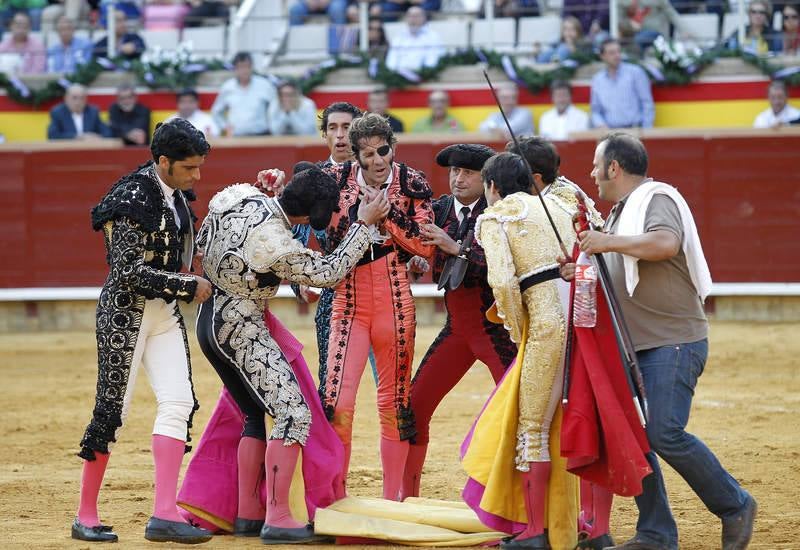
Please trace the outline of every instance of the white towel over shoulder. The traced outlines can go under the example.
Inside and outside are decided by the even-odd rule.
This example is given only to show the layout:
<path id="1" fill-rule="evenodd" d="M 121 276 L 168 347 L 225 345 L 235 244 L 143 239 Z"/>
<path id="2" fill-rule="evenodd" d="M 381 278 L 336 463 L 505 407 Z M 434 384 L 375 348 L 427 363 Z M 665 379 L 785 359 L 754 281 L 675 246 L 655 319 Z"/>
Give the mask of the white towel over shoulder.
<path id="1" fill-rule="evenodd" d="M 699 296 L 703 302 L 711 290 L 712 282 L 710 272 L 707 264 L 694 220 L 688 205 L 676 188 L 665 183 L 650 180 L 644 182 L 631 193 L 628 198 L 619 219 L 616 234 L 631 236 L 643 234 L 646 214 L 650 202 L 655 194 L 664 194 L 670 197 L 677 206 L 681 217 L 683 229 L 683 240 L 682 245 L 691 278 Z M 638 258 L 623 254 L 626 288 L 628 295 L 632 296 L 639 281 L 638 266 Z"/>

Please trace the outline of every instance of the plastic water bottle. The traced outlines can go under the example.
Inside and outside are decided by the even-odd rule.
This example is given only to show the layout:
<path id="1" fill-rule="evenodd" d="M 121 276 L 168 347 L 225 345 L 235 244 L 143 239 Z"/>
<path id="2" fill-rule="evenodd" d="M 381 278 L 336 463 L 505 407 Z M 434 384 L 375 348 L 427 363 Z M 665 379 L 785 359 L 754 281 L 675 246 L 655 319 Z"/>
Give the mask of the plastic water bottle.
<path id="1" fill-rule="evenodd" d="M 596 325 L 597 308 L 596 299 L 597 273 L 595 267 L 591 265 L 576 265 L 575 278 L 575 289 L 573 309 L 573 323 L 575 327 L 591 328 Z"/>

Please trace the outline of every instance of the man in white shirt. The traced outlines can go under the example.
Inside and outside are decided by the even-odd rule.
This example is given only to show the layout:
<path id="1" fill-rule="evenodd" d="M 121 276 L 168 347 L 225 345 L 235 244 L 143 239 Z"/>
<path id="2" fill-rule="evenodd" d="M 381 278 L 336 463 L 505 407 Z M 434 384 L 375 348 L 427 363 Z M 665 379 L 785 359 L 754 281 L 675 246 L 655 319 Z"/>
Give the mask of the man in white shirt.
<path id="1" fill-rule="evenodd" d="M 531 136 L 535 134 L 534 120 L 532 112 L 527 108 L 518 106 L 518 89 L 512 82 L 497 87 L 497 98 L 516 136 Z M 501 113 L 499 111 L 492 114 L 480 124 L 479 130 L 484 133 L 490 133 L 495 139 L 505 140 L 512 139 Z"/>
<path id="2" fill-rule="evenodd" d="M 187 88 L 179 92 L 176 96 L 177 108 L 178 112 L 167 120 L 175 118 L 184 118 L 204 134 L 206 138 L 220 136 L 220 130 L 212 116 L 199 109 L 199 96 L 195 89 Z"/>
<path id="3" fill-rule="evenodd" d="M 417 71 L 424 67 L 431 67 L 436 65 L 441 57 L 445 52 L 439 35 L 428 27 L 426 13 L 421 7 L 413 6 L 406 13 L 407 28 L 392 40 L 386 58 L 387 67 L 395 71 L 405 70 L 410 71 Z"/>
<path id="4" fill-rule="evenodd" d="M 268 115 L 270 123 L 270 134 L 275 135 L 317 135 L 317 109 L 315 103 L 307 97 L 301 95 L 297 85 L 289 81 L 285 81 L 278 86 L 278 101 L 271 104 L 268 110 Z"/>
<path id="5" fill-rule="evenodd" d="M 268 117 L 268 106 L 277 99 L 275 87 L 269 80 L 261 76 L 253 74 L 252 58 L 248 52 L 238 52 L 233 59 L 235 77 L 228 80 L 223 84 L 211 110 L 212 115 L 217 125 L 222 129 L 225 136 L 251 136 L 268 134 L 270 127 Z"/>
<path id="6" fill-rule="evenodd" d="M 555 80 L 551 85 L 551 97 L 554 107 L 542 114 L 540 121 L 539 135 L 550 140 L 566 140 L 571 132 L 586 131 L 589 126 L 589 115 L 571 103 L 571 87 L 568 82 L 561 80 Z"/>
<path id="7" fill-rule="evenodd" d="M 768 100 L 770 104 L 769 108 L 759 114 L 755 119 L 753 126 L 755 128 L 773 128 L 788 124 L 792 121 L 800 118 L 800 110 L 797 109 L 787 104 L 788 96 L 788 91 L 785 83 L 780 80 L 773 80 L 768 87 Z"/>

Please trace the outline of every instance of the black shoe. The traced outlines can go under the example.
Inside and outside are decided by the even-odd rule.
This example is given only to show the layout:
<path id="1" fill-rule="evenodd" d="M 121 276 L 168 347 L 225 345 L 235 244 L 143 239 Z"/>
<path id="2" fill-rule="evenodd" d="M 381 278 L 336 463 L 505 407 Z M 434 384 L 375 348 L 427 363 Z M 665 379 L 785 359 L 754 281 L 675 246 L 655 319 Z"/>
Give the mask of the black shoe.
<path id="1" fill-rule="evenodd" d="M 112 527 L 101 525 L 93 527 L 88 527 L 80 523 L 76 517 L 71 528 L 71 537 L 74 539 L 93 542 L 118 542 L 118 536 L 112 531 Z"/>
<path id="2" fill-rule="evenodd" d="M 732 517 L 722 520 L 722 546 L 723 550 L 742 550 L 746 549 L 751 539 L 757 510 L 757 504 L 754 498 L 748 494 L 745 504 L 741 512 Z"/>
<path id="3" fill-rule="evenodd" d="M 508 541 L 501 541 L 500 548 L 504 550 L 550 550 L 551 548 L 549 544 L 547 533 L 543 533 L 534 537 L 522 539 L 514 538 Z"/>
<path id="4" fill-rule="evenodd" d="M 323 542 L 326 537 L 315 536 L 312 523 L 300 528 L 288 528 L 268 525 L 265 522 L 260 533 L 261 541 L 265 544 L 299 544 Z"/>
<path id="5" fill-rule="evenodd" d="M 579 540 L 576 547 L 578 549 L 603 550 L 608 547 L 613 547 L 615 543 L 612 537 L 607 533 L 590 539 Z"/>
<path id="6" fill-rule="evenodd" d="M 145 539 L 155 542 L 174 542 L 188 544 L 196 544 L 209 541 L 214 535 L 211 531 L 183 522 L 166 520 L 154 517 L 151 517 L 146 524 L 145 533 Z"/>
<path id="7" fill-rule="evenodd" d="M 234 536 L 241 537 L 258 537 L 264 524 L 264 520 L 257 520 L 241 518 L 236 517 L 234 525 Z"/>
<path id="8" fill-rule="evenodd" d="M 656 544 L 643 541 L 633 538 L 619 545 L 613 546 L 607 546 L 602 550 L 665 550 L 665 548 Z"/>

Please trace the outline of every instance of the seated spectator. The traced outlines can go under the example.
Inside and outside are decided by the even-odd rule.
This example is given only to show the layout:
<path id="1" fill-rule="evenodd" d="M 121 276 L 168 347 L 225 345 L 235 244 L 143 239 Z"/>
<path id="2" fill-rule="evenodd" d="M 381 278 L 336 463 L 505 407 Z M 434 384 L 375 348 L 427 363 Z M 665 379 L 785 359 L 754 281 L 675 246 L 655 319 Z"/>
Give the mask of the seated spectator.
<path id="1" fill-rule="evenodd" d="M 217 137 L 220 135 L 220 130 L 212 117 L 208 114 L 199 109 L 199 94 L 193 89 L 184 89 L 177 94 L 176 99 L 178 112 L 169 119 L 178 117 L 186 119 L 196 128 L 205 134 L 206 138 Z"/>
<path id="2" fill-rule="evenodd" d="M 87 20 L 90 12 L 90 3 L 85 0 L 49 0 L 49 4 L 44 9 L 42 13 L 42 32 L 46 34 L 56 28 L 58 20 L 65 15 L 74 23 Z"/>
<path id="3" fill-rule="evenodd" d="M 523 17 L 540 16 L 539 0 L 494 0 L 494 17 L 515 17 L 513 18 Z M 478 13 L 479 17 L 484 18 L 486 17 L 484 4 L 481 0 L 481 8 Z"/>
<path id="4" fill-rule="evenodd" d="M 743 44 L 739 45 L 738 29 L 727 39 L 727 47 L 731 49 L 740 49 L 758 55 L 765 55 L 771 52 L 779 52 L 782 48 L 782 41 L 771 28 L 772 20 L 772 10 L 770 4 L 765 0 L 752 0 L 748 8 L 748 24 L 745 28 L 745 39 Z"/>
<path id="5" fill-rule="evenodd" d="M 272 135 L 317 135 L 317 109 L 315 103 L 307 97 L 301 95 L 300 91 L 295 83 L 287 81 L 278 85 L 278 100 L 271 103 L 268 110 L 268 116 Z"/>
<path id="6" fill-rule="evenodd" d="M 371 58 L 384 59 L 388 51 L 389 46 L 386 37 L 382 21 L 378 18 L 370 18 L 368 25 L 368 53 Z"/>
<path id="7" fill-rule="evenodd" d="M 47 0 L 0 0 L 0 19 L 2 17 L 3 29 L 8 21 L 13 21 L 13 17 L 18 13 L 23 13 L 29 17 L 29 30 L 40 31 L 42 15 L 44 9 L 47 4 Z"/>
<path id="8" fill-rule="evenodd" d="M 309 14 L 316 13 L 327 13 L 331 23 L 336 24 L 342 24 L 346 23 L 347 0 L 297 0 L 289 7 L 289 21 L 290 25 L 302 25 Z"/>
<path id="9" fill-rule="evenodd" d="M 592 44 L 598 46 L 604 40 L 609 37 L 609 6 L 608 2 L 600 2 L 596 0 L 563 0 L 562 18 L 571 16 L 577 18 L 580 22 L 583 34 Z"/>
<path id="10" fill-rule="evenodd" d="M 388 112 L 389 102 L 388 92 L 384 89 L 380 88 L 369 92 L 367 102 L 367 111 L 379 114 L 387 119 L 391 128 L 394 133 L 400 133 L 404 132 L 404 126 L 402 122 Z"/>
<path id="11" fill-rule="evenodd" d="M 108 9 L 113 5 L 114 10 L 123 12 L 127 19 L 138 20 L 143 16 L 140 7 L 143 0 L 99 0 L 99 23 L 101 27 L 107 27 L 107 19 Z M 98 0 L 89 0 L 89 4 L 98 4 Z"/>
<path id="12" fill-rule="evenodd" d="M 546 63 L 563 61 L 572 57 L 575 52 L 587 48 L 583 36 L 582 28 L 579 20 L 572 16 L 567 16 L 562 21 L 560 42 L 551 46 L 539 54 L 537 58 L 537 62 L 542 63 Z"/>
<path id="13" fill-rule="evenodd" d="M 215 18 L 227 21 L 230 15 L 230 8 L 238 5 L 238 0 L 189 0 L 188 4 L 190 9 L 184 20 L 185 27 L 195 27 L 204 26 L 206 18 Z"/>
<path id="14" fill-rule="evenodd" d="M 30 36 L 31 24 L 30 18 L 25 12 L 19 11 L 13 15 L 8 32 L 0 44 L 0 53 L 6 53 L 19 54 L 21 61 L 18 71 L 22 74 L 36 74 L 45 72 L 46 64 L 46 51 L 43 43 L 37 38 Z"/>
<path id="15" fill-rule="evenodd" d="M 441 7 L 441 0 L 384 0 L 380 2 L 380 10 L 384 20 L 391 21 L 397 21 L 403 14 L 408 12 L 413 7 L 418 7 L 425 12 L 430 12 L 439 11 Z"/>
<path id="16" fill-rule="evenodd" d="M 184 25 L 184 19 L 189 11 L 188 5 L 182 0 L 147 0 L 144 9 L 144 28 L 148 30 L 161 30 L 182 29 Z"/>
<path id="17" fill-rule="evenodd" d="M 267 135 L 269 131 L 268 109 L 271 103 L 277 101 L 277 95 L 274 85 L 267 79 L 261 76 L 253 74 L 252 58 L 248 52 L 238 52 L 233 59 L 234 71 L 235 76 L 224 82 L 212 107 L 211 113 L 218 127 L 222 129 L 225 136 L 244 136 Z"/>
<path id="18" fill-rule="evenodd" d="M 62 15 L 56 24 L 56 30 L 59 41 L 49 47 L 47 53 L 48 72 L 69 74 L 75 71 L 77 67 L 90 61 L 93 47 L 92 43 L 87 39 L 75 36 L 75 22 L 66 15 Z"/>
<path id="19" fill-rule="evenodd" d="M 642 55 L 647 48 L 651 46 L 658 36 L 670 37 L 670 25 L 674 26 L 676 31 L 688 36 L 688 32 L 679 15 L 669 0 L 618 0 L 619 39 L 625 44 L 634 43 L 637 54 Z"/>
<path id="20" fill-rule="evenodd" d="M 436 65 L 445 52 L 439 35 L 428 27 L 426 13 L 419 7 L 410 7 L 406 15 L 406 25 L 390 43 L 386 59 L 386 66 L 393 71 L 405 70 L 416 71 L 424 67 L 431 67 Z"/>
<path id="21" fill-rule="evenodd" d="M 653 127 L 655 112 L 650 81 L 644 70 L 637 65 L 622 62 L 622 53 L 619 41 L 610 37 L 602 43 L 600 51 L 601 58 L 606 68 L 597 72 L 591 80 L 591 123 L 594 128 L 627 128 L 636 127 L 649 128 Z"/>
<path id="22" fill-rule="evenodd" d="M 430 115 L 426 116 L 415 123 L 412 129 L 412 133 L 447 133 L 464 132 L 464 127 L 460 121 L 448 113 L 449 101 L 449 96 L 447 92 L 442 90 L 434 90 L 429 95 L 428 102 L 430 109 Z"/>
<path id="23" fill-rule="evenodd" d="M 539 126 L 539 132 L 540 136 L 550 140 L 567 140 L 570 133 L 588 130 L 589 126 L 589 115 L 572 104 L 571 87 L 567 81 L 554 80 L 551 85 L 551 97 L 554 107 L 541 115 Z"/>
<path id="24" fill-rule="evenodd" d="M 130 60 L 139 58 L 146 49 L 144 41 L 139 35 L 128 30 L 127 21 L 127 17 L 124 12 L 119 11 L 115 11 L 115 34 L 116 40 L 115 57 L 121 56 Z M 105 36 L 96 43 L 93 48 L 93 57 L 109 57 L 108 44 L 108 37 Z"/>
<path id="25" fill-rule="evenodd" d="M 782 24 L 783 30 L 781 38 L 782 46 L 782 55 L 798 55 L 800 49 L 799 12 L 797 6 L 791 5 L 785 5 L 782 11 Z"/>
<path id="26" fill-rule="evenodd" d="M 497 87 L 497 95 L 500 105 L 509 121 L 511 127 L 517 137 L 526 136 L 531 136 L 535 135 L 534 118 L 532 112 L 527 108 L 518 105 L 518 90 L 516 85 L 512 83 L 507 83 Z M 499 111 L 492 114 L 481 123 L 479 129 L 482 132 L 490 134 L 497 139 L 505 140 L 512 139 L 501 113 Z"/>
<path id="27" fill-rule="evenodd" d="M 121 138 L 126 145 L 148 145 L 150 140 L 150 125 L 151 113 L 150 109 L 138 102 L 135 88 L 132 84 L 124 83 L 117 90 L 117 101 L 109 107 L 108 113 L 112 137 Z"/>
<path id="28" fill-rule="evenodd" d="M 73 84 L 65 91 L 64 101 L 50 110 L 50 122 L 47 132 L 48 139 L 52 140 L 61 139 L 69 139 L 88 140 L 111 136 L 110 128 L 100 120 L 100 111 L 96 107 L 87 104 L 87 90 L 83 85 Z"/>
<path id="29" fill-rule="evenodd" d="M 768 99 L 770 107 L 756 116 L 753 126 L 755 128 L 774 128 L 791 123 L 800 117 L 800 110 L 788 105 L 788 90 L 786 84 L 782 81 L 776 80 L 771 82 L 768 88 Z"/>

